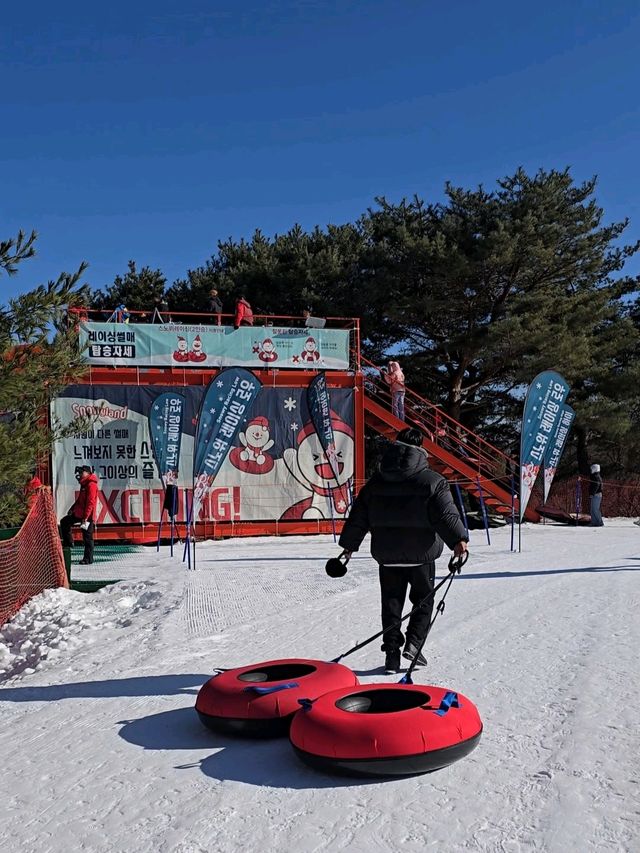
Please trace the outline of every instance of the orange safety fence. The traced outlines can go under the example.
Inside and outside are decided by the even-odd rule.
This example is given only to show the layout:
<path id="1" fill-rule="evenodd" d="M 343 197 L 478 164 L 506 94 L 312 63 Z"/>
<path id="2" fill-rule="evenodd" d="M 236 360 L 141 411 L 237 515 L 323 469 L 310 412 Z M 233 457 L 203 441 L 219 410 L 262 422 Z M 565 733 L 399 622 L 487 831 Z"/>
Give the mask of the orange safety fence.
<path id="1" fill-rule="evenodd" d="M 29 512 L 22 526 L 13 537 L 0 542 L 0 626 L 15 615 L 26 602 L 46 589 L 69 586 L 61 542 L 59 537 L 51 490 L 42 486 L 34 494 Z"/>

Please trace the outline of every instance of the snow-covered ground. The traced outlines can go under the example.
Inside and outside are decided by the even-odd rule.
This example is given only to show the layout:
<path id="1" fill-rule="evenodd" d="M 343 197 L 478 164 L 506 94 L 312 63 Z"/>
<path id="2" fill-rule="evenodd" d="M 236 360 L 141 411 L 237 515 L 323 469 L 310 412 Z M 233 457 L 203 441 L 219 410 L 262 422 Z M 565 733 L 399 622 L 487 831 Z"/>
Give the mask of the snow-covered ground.
<path id="1" fill-rule="evenodd" d="M 286 740 L 255 742 L 224 738 L 202 727 L 193 709 L 197 691 L 216 667 L 231 667 L 286 656 L 331 659 L 379 629 L 377 571 L 366 550 L 355 556 L 344 579 L 330 580 L 324 573 L 325 558 L 338 553 L 330 537 L 231 540 L 198 546 L 198 571 L 188 573 L 180 561 L 154 549 L 97 568 L 125 580 L 92 596 L 58 589 L 35 598 L 0 633 L 0 743 L 2 762 L 0 837 L 6 849 L 21 851 L 140 851 L 198 853 L 217 851 L 550 851 L 640 851 L 640 619 L 640 530 L 629 521 L 613 519 L 602 529 L 531 525 L 523 528 L 523 553 L 509 553 L 509 530 L 492 530 L 490 548 L 482 531 L 473 533 L 471 559 L 450 590 L 445 613 L 436 623 L 426 651 L 430 664 L 415 680 L 457 689 L 476 702 L 486 727 L 479 745 L 470 756 L 436 773 L 396 781 L 366 782 L 322 775 L 299 763 Z M 382 654 L 377 641 L 343 661 L 353 667 L 362 682 L 398 680 L 381 674 Z"/>

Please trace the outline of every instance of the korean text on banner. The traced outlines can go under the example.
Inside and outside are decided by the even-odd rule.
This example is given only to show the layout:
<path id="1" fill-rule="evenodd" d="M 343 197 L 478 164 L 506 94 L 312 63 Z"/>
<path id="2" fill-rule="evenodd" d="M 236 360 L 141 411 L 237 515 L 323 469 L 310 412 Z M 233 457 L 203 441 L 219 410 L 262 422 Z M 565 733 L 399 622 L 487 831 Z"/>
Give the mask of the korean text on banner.
<path id="1" fill-rule="evenodd" d="M 529 387 L 524 406 L 521 433 L 520 458 L 520 521 L 522 521 L 531 493 L 539 472 L 544 463 L 545 454 L 555 432 L 569 389 L 568 383 L 562 376 L 553 371 L 544 371 L 536 376 Z"/>
<path id="2" fill-rule="evenodd" d="M 154 401 L 149 412 L 149 428 L 154 456 L 157 464 L 160 477 L 165 487 L 176 484 L 180 467 L 180 452 L 186 399 L 180 394 L 171 392 L 159 395 Z"/>
<path id="3" fill-rule="evenodd" d="M 193 503 L 191 516 L 194 521 L 198 519 L 201 506 L 243 425 L 247 421 L 254 403 L 263 385 L 251 372 L 242 368 L 230 368 L 220 372 L 210 383 L 206 391 L 201 404 L 195 441 L 193 480 Z"/>
<path id="4" fill-rule="evenodd" d="M 546 503 L 549 496 L 551 486 L 561 457 L 564 450 L 571 427 L 575 417 L 575 411 L 569 406 L 565 404 L 562 409 L 552 440 L 547 446 L 545 453 L 544 460 L 543 503 Z"/>
<path id="5" fill-rule="evenodd" d="M 185 368 L 203 368 L 237 366 L 260 368 L 312 369 L 349 370 L 349 330 L 262 326 L 234 328 L 226 326 L 210 326 L 199 324 L 129 324 L 84 322 L 80 327 L 80 345 L 83 349 L 83 358 L 91 364 L 119 367 L 136 366 L 167 366 Z"/>

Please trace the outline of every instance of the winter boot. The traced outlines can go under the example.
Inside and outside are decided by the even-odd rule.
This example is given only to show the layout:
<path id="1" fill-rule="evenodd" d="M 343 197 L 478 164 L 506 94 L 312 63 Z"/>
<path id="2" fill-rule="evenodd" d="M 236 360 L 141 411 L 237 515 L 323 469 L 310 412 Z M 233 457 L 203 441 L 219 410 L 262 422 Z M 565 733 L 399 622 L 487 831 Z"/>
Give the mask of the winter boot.
<path id="1" fill-rule="evenodd" d="M 385 662 L 385 672 L 389 674 L 399 673 L 401 667 L 400 654 L 399 650 L 386 651 Z"/>
<path id="2" fill-rule="evenodd" d="M 416 666 L 426 666 L 428 662 L 421 653 L 418 653 L 417 647 L 411 642 L 407 641 L 404 648 L 403 657 L 411 661 L 415 660 Z"/>

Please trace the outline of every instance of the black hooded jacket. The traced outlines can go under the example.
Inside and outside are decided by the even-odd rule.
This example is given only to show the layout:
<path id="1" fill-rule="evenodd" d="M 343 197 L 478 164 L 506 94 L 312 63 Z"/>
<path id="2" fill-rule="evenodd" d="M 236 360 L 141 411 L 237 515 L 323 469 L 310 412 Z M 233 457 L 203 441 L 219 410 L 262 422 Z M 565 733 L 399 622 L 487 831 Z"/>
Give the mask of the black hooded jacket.
<path id="1" fill-rule="evenodd" d="M 421 448 L 396 442 L 385 453 L 378 471 L 364 486 L 354 502 L 339 541 L 340 546 L 349 551 L 357 551 L 368 531 L 372 534 L 371 553 L 379 564 L 420 564 L 438 559 L 443 549 L 443 541 L 452 549 L 460 540 L 469 541 L 446 479 L 430 469 L 426 454 Z"/>

